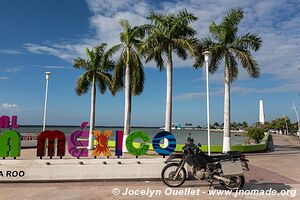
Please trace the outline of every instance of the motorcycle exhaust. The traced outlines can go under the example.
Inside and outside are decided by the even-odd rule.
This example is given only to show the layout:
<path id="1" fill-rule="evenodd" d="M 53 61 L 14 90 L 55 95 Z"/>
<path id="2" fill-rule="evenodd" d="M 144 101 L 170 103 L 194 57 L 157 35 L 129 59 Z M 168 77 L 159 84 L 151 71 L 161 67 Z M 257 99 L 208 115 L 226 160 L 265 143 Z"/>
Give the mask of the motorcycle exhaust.
<path id="1" fill-rule="evenodd" d="M 217 175 L 213 175 L 213 179 L 214 178 L 218 180 L 221 180 L 227 183 L 230 183 L 230 179 L 226 178 L 227 177 L 222 177 Z"/>

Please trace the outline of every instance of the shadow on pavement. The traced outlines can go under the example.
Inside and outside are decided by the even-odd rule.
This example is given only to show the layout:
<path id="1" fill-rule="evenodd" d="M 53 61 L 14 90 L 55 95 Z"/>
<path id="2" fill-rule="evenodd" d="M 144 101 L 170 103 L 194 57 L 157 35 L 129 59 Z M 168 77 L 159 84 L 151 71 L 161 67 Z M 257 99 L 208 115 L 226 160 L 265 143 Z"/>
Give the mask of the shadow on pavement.
<path id="1" fill-rule="evenodd" d="M 250 180 L 247 184 L 248 188 L 252 190 L 262 190 L 266 191 L 270 190 L 270 187 L 272 190 L 276 190 L 276 192 L 281 192 L 283 190 L 289 190 L 293 188 L 293 187 L 287 184 L 283 183 L 275 183 L 269 182 L 259 183 L 255 180 Z"/>

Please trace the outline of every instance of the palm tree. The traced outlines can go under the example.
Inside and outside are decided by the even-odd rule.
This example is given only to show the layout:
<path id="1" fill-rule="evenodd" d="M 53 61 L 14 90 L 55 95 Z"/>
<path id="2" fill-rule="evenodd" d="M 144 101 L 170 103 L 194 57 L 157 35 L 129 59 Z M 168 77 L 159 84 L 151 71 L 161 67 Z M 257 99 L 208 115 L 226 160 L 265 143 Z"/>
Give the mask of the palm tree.
<path id="1" fill-rule="evenodd" d="M 146 26 L 136 26 L 132 27 L 127 20 L 121 20 L 120 23 L 123 30 L 120 34 L 120 38 L 121 44 L 115 45 L 114 48 L 121 49 L 121 53 L 116 65 L 114 76 L 114 85 L 119 89 L 124 86 L 124 77 L 125 79 L 125 101 L 124 124 L 123 149 L 124 152 L 127 152 L 125 142 L 127 137 L 130 132 L 131 122 L 131 103 L 132 95 L 139 95 L 142 93 L 144 86 L 144 81 L 145 77 L 142 63 L 140 58 L 139 51 L 139 47 L 141 43 L 141 39 L 144 37 Z"/>
<path id="2" fill-rule="evenodd" d="M 238 61 L 252 78 L 258 78 L 260 74 L 260 70 L 257 62 L 251 54 L 250 50 L 256 51 L 262 46 L 262 39 L 255 34 L 249 33 L 238 36 L 238 26 L 244 15 L 242 9 L 238 8 L 234 8 L 228 12 L 219 25 L 214 22 L 212 22 L 209 28 L 212 38 L 208 37 L 202 39 L 200 43 L 200 48 L 199 52 L 206 50 L 209 50 L 212 54 L 209 69 L 210 73 L 214 73 L 218 68 L 221 62 L 224 61 L 224 77 L 225 83 L 224 106 L 224 129 L 223 148 L 223 152 L 226 152 L 230 150 L 230 136 L 231 138 L 230 129 L 230 84 L 238 78 L 239 71 L 238 70 Z M 204 61 L 203 55 L 199 54 L 195 66 L 202 66 Z"/>
<path id="3" fill-rule="evenodd" d="M 89 59 L 79 58 L 75 58 L 73 64 L 74 68 L 79 69 L 83 69 L 84 73 L 77 79 L 76 87 L 75 87 L 77 95 L 82 96 L 80 95 L 86 94 L 89 90 L 91 85 L 91 104 L 90 119 L 89 138 L 89 142 L 88 149 L 94 149 L 93 142 L 93 132 L 95 124 L 95 115 L 96 93 L 96 85 L 102 94 L 109 88 L 113 95 L 115 94 L 112 85 L 112 76 L 109 72 L 113 70 L 115 65 L 111 58 L 116 49 L 112 48 L 106 51 L 107 43 L 102 43 L 91 50 L 86 47 L 86 53 Z"/>
<path id="4" fill-rule="evenodd" d="M 156 61 L 156 64 L 160 71 L 165 70 L 165 59 L 167 62 L 166 66 L 167 70 L 167 89 L 166 100 L 165 131 L 171 131 L 172 119 L 172 99 L 173 67 L 173 54 L 184 60 L 190 55 L 195 55 L 195 51 L 198 43 L 198 41 L 194 36 L 196 35 L 196 31 L 189 24 L 197 20 L 197 18 L 191 13 L 187 12 L 187 10 L 182 10 L 175 14 L 163 15 L 152 11 L 148 17 L 151 22 L 150 27 L 148 31 L 148 37 L 144 42 L 141 47 L 141 52 L 145 55 L 146 59 L 145 61 L 146 63 L 152 60 Z"/>

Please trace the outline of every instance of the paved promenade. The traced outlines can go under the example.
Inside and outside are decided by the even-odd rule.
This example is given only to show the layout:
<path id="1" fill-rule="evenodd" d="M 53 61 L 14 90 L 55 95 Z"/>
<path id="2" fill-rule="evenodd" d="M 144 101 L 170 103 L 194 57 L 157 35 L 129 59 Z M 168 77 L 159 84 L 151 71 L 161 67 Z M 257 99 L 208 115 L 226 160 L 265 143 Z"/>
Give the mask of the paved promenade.
<path id="1" fill-rule="evenodd" d="M 140 181 L 118 182 L 97 182 L 37 183 L 0 184 L 0 200 L 11 200 L 16 199 L 21 200 L 31 199 L 40 200 L 52 199 L 61 200 L 70 199 L 75 200 L 80 199 L 84 200 L 89 199 L 99 200 L 106 199 L 175 199 L 241 199 L 245 200 L 252 199 L 300 199 L 300 141 L 297 137 L 278 135 L 273 135 L 274 147 L 274 152 L 250 154 L 246 155 L 250 161 L 250 172 L 245 172 L 246 181 L 245 190 L 238 194 L 233 193 L 229 194 L 225 194 L 225 190 L 221 190 L 220 186 L 217 184 L 213 186 L 211 193 L 215 192 L 213 195 L 208 193 L 209 184 L 205 182 L 193 181 L 187 181 L 182 187 L 171 189 L 167 187 L 160 181 Z M 266 195 L 246 194 L 254 190 L 257 190 Z M 132 193 L 140 193 L 138 196 Z M 268 194 L 273 191 L 274 195 Z"/>

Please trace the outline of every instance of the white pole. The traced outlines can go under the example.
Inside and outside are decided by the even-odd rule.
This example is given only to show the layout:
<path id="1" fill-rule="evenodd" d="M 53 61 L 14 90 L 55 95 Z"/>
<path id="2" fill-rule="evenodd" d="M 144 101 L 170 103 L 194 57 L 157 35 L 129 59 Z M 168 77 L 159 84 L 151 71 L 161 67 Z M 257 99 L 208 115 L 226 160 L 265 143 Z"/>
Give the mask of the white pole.
<path id="1" fill-rule="evenodd" d="M 46 80 L 46 91 L 45 98 L 44 111 L 43 126 L 43 131 L 45 131 L 46 121 L 47 106 L 48 96 L 48 82 L 50 78 L 51 72 L 45 72 L 46 78 L 45 76 Z"/>
<path id="2" fill-rule="evenodd" d="M 210 134 L 210 112 L 209 95 L 209 83 L 208 79 L 209 69 L 209 61 L 211 53 L 208 51 L 206 51 L 202 54 L 205 56 L 206 70 L 206 85 L 207 101 L 207 123 L 208 139 L 208 154 L 209 156 L 211 152 L 210 149 L 211 151 Z"/>
<path id="3" fill-rule="evenodd" d="M 300 131 L 300 125 L 298 112 L 296 107 L 293 101 L 293 108 L 295 111 L 297 119 L 298 127 L 298 131 Z"/>

